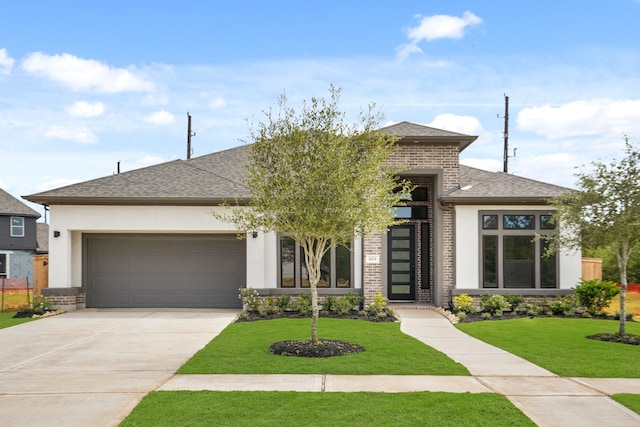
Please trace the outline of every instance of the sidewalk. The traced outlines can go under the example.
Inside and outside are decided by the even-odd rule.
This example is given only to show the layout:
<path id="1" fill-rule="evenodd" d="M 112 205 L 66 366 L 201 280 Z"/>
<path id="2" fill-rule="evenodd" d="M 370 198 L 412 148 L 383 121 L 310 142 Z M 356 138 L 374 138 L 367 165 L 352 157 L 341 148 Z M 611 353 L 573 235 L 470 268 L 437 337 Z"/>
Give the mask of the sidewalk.
<path id="1" fill-rule="evenodd" d="M 502 394 L 539 426 L 559 427 L 570 426 L 586 427 L 613 424 L 628 426 L 640 426 L 640 415 L 613 401 L 609 396 L 618 393 L 640 393 L 640 379 L 610 379 L 562 378 L 521 358 L 471 337 L 456 329 L 446 318 L 432 310 L 397 310 L 402 320 L 401 331 L 446 354 L 452 359 L 467 367 L 472 376 L 356 376 L 334 375 L 176 375 L 157 390 L 280 391 L 350 392 L 364 391 L 385 392 L 435 391 L 442 392 L 469 392 L 473 393 L 490 392 Z"/>

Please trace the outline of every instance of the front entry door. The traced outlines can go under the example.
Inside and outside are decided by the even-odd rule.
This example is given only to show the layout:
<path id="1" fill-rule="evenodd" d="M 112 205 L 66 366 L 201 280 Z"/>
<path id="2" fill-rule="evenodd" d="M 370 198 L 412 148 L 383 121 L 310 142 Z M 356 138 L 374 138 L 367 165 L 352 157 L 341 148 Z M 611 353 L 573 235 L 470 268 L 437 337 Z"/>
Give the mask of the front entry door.
<path id="1" fill-rule="evenodd" d="M 415 225 L 404 224 L 391 227 L 388 233 L 388 298 L 391 300 L 415 300 Z"/>

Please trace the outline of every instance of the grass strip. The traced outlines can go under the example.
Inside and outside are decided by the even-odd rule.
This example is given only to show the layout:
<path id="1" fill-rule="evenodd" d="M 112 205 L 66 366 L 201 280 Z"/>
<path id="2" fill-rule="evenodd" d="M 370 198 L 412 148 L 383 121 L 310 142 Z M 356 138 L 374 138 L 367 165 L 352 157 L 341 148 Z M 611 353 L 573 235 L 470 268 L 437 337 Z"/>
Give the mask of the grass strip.
<path id="1" fill-rule="evenodd" d="M 617 332 L 619 322 L 610 320 L 554 318 L 528 318 L 497 321 L 462 323 L 456 325 L 459 329 L 472 336 L 515 354 L 561 376 L 570 377 L 615 378 L 640 378 L 640 364 L 629 362 L 640 357 L 640 346 L 586 339 L 586 336 L 607 332 Z M 628 322 L 627 333 L 640 334 L 640 323 Z"/>
<path id="2" fill-rule="evenodd" d="M 311 319 L 280 319 L 235 323 L 230 325 L 179 369 L 178 374 L 291 374 L 412 375 L 470 375 L 466 368 L 450 359 L 440 352 L 401 332 L 399 323 L 380 323 L 349 319 L 334 319 L 320 318 L 318 324 L 318 336 L 327 339 L 337 339 L 362 345 L 367 349 L 361 353 L 325 358 L 313 358 L 278 356 L 269 353 L 268 348 L 272 343 L 283 340 L 305 340 L 310 338 Z"/>
<path id="3" fill-rule="evenodd" d="M 422 426 L 429 425 L 443 427 L 477 426 L 536 426 L 523 413 L 512 405 L 504 396 L 488 393 L 473 394 L 469 393 L 414 392 L 408 393 L 383 393 L 257 392 L 167 391 L 161 391 L 148 394 L 121 425 L 121 427 L 138 426 L 249 426 L 253 427 L 268 426 L 325 426 L 360 425 L 391 426 Z"/>
<path id="4" fill-rule="evenodd" d="M 623 405 L 627 407 L 640 415 L 640 394 L 616 394 L 611 396 L 614 400 Z"/>
<path id="5" fill-rule="evenodd" d="M 32 318 L 24 318 L 14 319 L 15 312 L 11 312 L 9 313 L 0 313 L 0 329 L 6 328 L 24 323 L 35 320 L 37 320 Z"/>

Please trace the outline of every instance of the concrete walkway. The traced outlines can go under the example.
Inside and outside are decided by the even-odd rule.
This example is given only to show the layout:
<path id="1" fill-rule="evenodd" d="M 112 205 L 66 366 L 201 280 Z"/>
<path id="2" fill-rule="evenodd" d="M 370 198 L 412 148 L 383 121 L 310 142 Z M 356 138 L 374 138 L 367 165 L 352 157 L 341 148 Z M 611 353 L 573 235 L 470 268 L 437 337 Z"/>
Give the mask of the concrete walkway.
<path id="1" fill-rule="evenodd" d="M 493 392 L 503 394 L 538 425 L 551 427 L 574 426 L 586 427 L 613 424 L 624 426 L 640 426 L 640 416 L 607 397 L 616 393 L 640 393 L 640 379 L 605 379 L 561 378 L 522 359 L 472 338 L 459 331 L 438 313 L 428 310 L 399 310 L 402 330 L 442 352 L 467 367 L 473 376 L 355 376 L 333 375 L 174 375 L 176 370 L 234 319 L 236 312 L 232 310 L 83 310 L 0 330 L 0 426 L 40 425 L 55 426 L 117 426 L 145 395 L 152 390 L 271 390 L 334 392 L 378 391 L 384 392 L 432 391 L 455 392 Z"/>
<path id="2" fill-rule="evenodd" d="M 456 329 L 446 318 L 432 310 L 397 310 L 402 320 L 401 330 L 444 353 L 467 368 L 473 376 L 356 376 L 334 375 L 177 375 L 161 386 L 158 390 L 275 391 L 326 392 L 355 392 L 359 391 L 390 392 L 432 391 L 445 392 L 469 392 L 473 393 L 490 392 L 502 394 L 539 426 L 558 427 L 586 427 L 612 424 L 624 426 L 640 426 L 640 415 L 612 400 L 609 396 L 618 393 L 640 393 L 640 379 L 608 379 L 562 378 L 521 358 L 471 337 Z"/>

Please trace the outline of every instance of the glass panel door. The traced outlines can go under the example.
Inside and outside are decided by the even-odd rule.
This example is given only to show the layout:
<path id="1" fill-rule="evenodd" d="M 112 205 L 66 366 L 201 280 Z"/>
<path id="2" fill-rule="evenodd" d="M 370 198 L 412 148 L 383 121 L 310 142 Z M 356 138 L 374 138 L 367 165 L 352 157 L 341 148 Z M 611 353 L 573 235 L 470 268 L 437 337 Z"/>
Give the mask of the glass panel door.
<path id="1" fill-rule="evenodd" d="M 415 229 L 414 225 L 399 225 L 391 227 L 388 233 L 388 298 L 391 300 L 415 300 Z"/>

